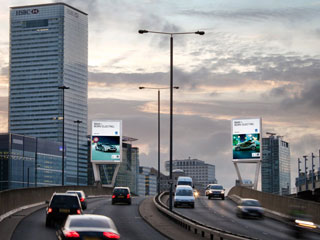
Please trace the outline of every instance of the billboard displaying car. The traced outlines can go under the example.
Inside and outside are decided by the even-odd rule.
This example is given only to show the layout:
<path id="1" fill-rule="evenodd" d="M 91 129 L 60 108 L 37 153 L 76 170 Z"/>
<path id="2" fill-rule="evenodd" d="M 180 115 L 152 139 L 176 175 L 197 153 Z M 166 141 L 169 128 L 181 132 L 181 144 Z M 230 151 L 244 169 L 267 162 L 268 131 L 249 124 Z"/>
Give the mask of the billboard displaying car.
<path id="1" fill-rule="evenodd" d="M 120 163 L 122 159 L 121 153 L 122 151 L 122 120 L 93 120 L 92 123 L 91 148 L 91 162 L 98 163 Z"/>
<path id="2" fill-rule="evenodd" d="M 261 158 L 261 118 L 255 118 L 251 119 L 232 119 L 232 141 L 233 155 L 233 159 L 255 159 L 257 160 Z"/>

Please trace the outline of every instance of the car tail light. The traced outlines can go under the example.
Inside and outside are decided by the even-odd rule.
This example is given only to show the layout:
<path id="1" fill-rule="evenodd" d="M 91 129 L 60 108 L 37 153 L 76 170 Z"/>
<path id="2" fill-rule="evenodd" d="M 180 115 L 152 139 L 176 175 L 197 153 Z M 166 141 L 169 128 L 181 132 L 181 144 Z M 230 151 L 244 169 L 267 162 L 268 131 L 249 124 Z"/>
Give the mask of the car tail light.
<path id="1" fill-rule="evenodd" d="M 113 239 L 120 239 L 120 236 L 118 234 L 111 232 L 103 232 L 103 235 L 108 238 Z"/>
<path id="2" fill-rule="evenodd" d="M 79 201 L 84 202 L 85 199 L 83 197 L 79 199 L 81 200 Z"/>
<path id="3" fill-rule="evenodd" d="M 113 195 L 112 194 L 112 198 L 115 198 L 117 196 Z"/>
<path id="4" fill-rule="evenodd" d="M 68 238 L 79 238 L 80 237 L 79 233 L 78 233 L 75 231 L 67 231 L 65 232 L 64 233 L 65 237 Z"/>
<path id="5" fill-rule="evenodd" d="M 52 208 L 48 208 L 48 213 L 51 213 L 53 211 Z"/>
<path id="6" fill-rule="evenodd" d="M 77 209 L 77 214 L 81 214 L 81 210 L 79 209 Z"/>
<path id="7" fill-rule="evenodd" d="M 130 197 L 130 194 L 127 194 L 127 199 L 131 198 Z"/>

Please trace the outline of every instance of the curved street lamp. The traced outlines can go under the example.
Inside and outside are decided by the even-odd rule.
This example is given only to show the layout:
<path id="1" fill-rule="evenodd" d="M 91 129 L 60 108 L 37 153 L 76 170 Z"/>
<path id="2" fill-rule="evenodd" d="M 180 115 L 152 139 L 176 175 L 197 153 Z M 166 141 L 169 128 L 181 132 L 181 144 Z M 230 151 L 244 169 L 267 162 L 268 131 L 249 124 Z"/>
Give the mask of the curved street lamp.
<path id="1" fill-rule="evenodd" d="M 168 87 L 156 88 L 152 87 L 148 87 L 140 86 L 139 89 L 154 89 L 158 90 L 158 166 L 157 183 L 157 192 L 159 195 L 160 191 L 160 90 L 165 89 L 171 89 Z M 175 89 L 179 89 L 179 87 L 177 86 L 172 87 Z"/>
<path id="2" fill-rule="evenodd" d="M 151 33 L 169 35 L 170 35 L 170 181 L 169 206 L 170 211 L 172 211 L 172 199 L 173 191 L 172 187 L 173 183 L 172 170 L 172 148 L 173 142 L 172 144 L 173 126 L 173 35 L 180 35 L 191 34 L 204 35 L 205 33 L 204 31 L 188 32 L 163 32 L 144 30 L 138 30 L 138 34 Z"/>

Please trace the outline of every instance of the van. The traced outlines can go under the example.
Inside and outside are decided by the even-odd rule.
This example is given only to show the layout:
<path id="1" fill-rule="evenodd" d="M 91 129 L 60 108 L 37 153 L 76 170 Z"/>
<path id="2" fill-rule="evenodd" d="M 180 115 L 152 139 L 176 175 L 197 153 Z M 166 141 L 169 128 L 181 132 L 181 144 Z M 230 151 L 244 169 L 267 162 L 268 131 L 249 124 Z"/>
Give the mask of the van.
<path id="1" fill-rule="evenodd" d="M 186 185 L 191 186 L 191 188 L 195 187 L 193 186 L 193 182 L 191 177 L 183 176 L 179 176 L 177 180 L 177 186 L 182 185 Z"/>
<path id="2" fill-rule="evenodd" d="M 192 208 L 194 208 L 195 200 L 192 187 L 187 185 L 178 185 L 176 188 L 174 199 L 174 207 L 177 207 L 181 205 L 187 205 L 191 207 Z"/>

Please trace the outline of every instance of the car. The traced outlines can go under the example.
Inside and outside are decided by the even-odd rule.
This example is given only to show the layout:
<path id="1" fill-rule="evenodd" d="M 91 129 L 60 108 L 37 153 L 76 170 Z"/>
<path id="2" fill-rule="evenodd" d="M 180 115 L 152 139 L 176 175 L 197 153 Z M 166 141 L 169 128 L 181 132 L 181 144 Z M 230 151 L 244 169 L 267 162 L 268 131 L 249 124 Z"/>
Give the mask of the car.
<path id="1" fill-rule="evenodd" d="M 255 199 L 243 198 L 245 199 L 241 199 L 239 204 L 236 209 L 236 215 L 241 218 L 246 218 L 244 217 L 251 218 L 264 218 L 264 210 L 259 201 Z"/>
<path id="2" fill-rule="evenodd" d="M 54 193 L 52 196 L 46 209 L 46 219 L 45 223 L 46 227 L 50 227 L 54 224 L 58 224 L 63 222 L 68 216 L 74 214 L 78 215 L 82 214 L 82 209 L 80 201 L 77 194 L 61 193 Z"/>
<path id="3" fill-rule="evenodd" d="M 176 207 L 184 205 L 191 206 L 189 207 L 194 208 L 195 204 L 195 198 L 194 196 L 192 187 L 188 185 L 178 185 L 176 188 L 175 194 L 174 197 L 174 207 Z"/>
<path id="4" fill-rule="evenodd" d="M 131 205 L 131 196 L 129 187 L 116 187 L 113 189 L 112 200 L 112 205 L 116 203 L 126 203 L 130 205 Z"/>
<path id="5" fill-rule="evenodd" d="M 179 176 L 177 180 L 177 186 L 180 185 L 188 185 L 192 187 L 193 189 L 193 182 L 191 177 L 185 176 Z"/>
<path id="6" fill-rule="evenodd" d="M 65 193 L 77 194 L 78 196 L 83 210 L 87 209 L 87 205 L 85 193 L 81 190 L 69 190 Z"/>
<path id="7" fill-rule="evenodd" d="M 98 143 L 97 144 L 95 147 L 96 150 L 106 152 L 116 152 L 117 150 L 118 149 L 114 146 L 110 144 L 106 144 Z"/>
<path id="8" fill-rule="evenodd" d="M 225 190 L 222 185 L 218 184 L 210 184 L 210 185 L 206 191 L 206 196 L 208 196 L 208 199 L 215 198 L 213 197 L 221 198 L 223 201 L 225 198 Z"/>
<path id="9" fill-rule="evenodd" d="M 59 240 L 72 239 L 84 239 L 82 240 L 88 239 L 92 240 L 105 239 L 120 239 L 120 235 L 112 219 L 108 217 L 100 215 L 90 214 L 86 214 L 82 215 L 69 215 L 65 223 L 56 233 Z"/>
<path id="10" fill-rule="evenodd" d="M 256 148 L 257 146 L 255 141 L 253 140 L 248 140 L 246 141 L 245 141 L 236 145 L 235 148 L 236 151 L 245 150 L 256 150 Z"/>

